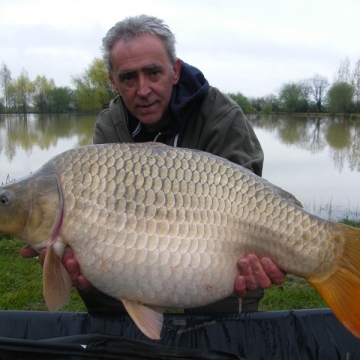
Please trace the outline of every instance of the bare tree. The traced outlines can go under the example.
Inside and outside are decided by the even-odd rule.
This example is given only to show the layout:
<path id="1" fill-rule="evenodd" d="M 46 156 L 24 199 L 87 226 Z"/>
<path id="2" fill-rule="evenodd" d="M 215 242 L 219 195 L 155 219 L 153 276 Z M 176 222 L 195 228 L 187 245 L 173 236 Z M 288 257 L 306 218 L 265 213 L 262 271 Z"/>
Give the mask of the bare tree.
<path id="1" fill-rule="evenodd" d="M 349 57 L 346 57 L 345 59 L 340 62 L 340 65 L 335 76 L 335 80 L 334 83 L 346 83 L 350 84 L 351 82 L 351 77 L 350 62 Z"/>
<path id="2" fill-rule="evenodd" d="M 303 98 L 307 103 L 310 101 L 310 96 L 312 91 L 311 82 L 309 79 L 304 79 L 299 81 L 298 80 L 298 85 L 301 89 Z"/>
<path id="3" fill-rule="evenodd" d="M 315 102 L 316 103 L 317 111 L 320 112 L 322 111 L 322 101 L 326 95 L 325 89 L 329 86 L 329 83 L 326 77 L 322 76 L 319 74 L 315 74 L 313 78 L 311 78 L 311 92 Z"/>
<path id="4" fill-rule="evenodd" d="M 12 81 L 11 72 L 8 68 L 4 62 L 3 63 L 0 69 L 0 85 L 3 92 L 4 97 L 5 101 L 5 107 L 8 108 L 10 104 L 9 93 L 8 89 L 11 82 Z"/>

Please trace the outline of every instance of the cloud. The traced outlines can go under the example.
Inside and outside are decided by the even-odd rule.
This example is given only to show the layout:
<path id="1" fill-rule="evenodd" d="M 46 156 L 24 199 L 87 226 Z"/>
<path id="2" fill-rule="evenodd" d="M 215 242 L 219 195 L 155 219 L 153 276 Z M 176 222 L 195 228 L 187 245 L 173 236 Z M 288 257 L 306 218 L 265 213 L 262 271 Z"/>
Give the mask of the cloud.
<path id="1" fill-rule="evenodd" d="M 360 5 L 357 0 L 345 0 L 341 3 L 335 0 L 307 0 L 297 1 L 279 0 L 275 3 L 267 0 L 255 0 L 251 2 L 228 0 L 220 3 L 214 0 L 184 0 L 180 3 L 161 0 L 136 0 L 115 2 L 111 0 L 65 0 L 58 2 L 43 0 L 2 0 L 0 4 L 0 62 L 5 62 L 16 78 L 24 67 L 32 79 L 41 74 L 54 79 L 57 86 L 71 85 L 71 76 L 82 73 L 94 58 L 101 56 L 101 41 L 110 27 L 127 16 L 145 13 L 163 18 L 177 36 L 177 54 L 184 60 L 201 69 L 212 84 L 224 91 L 241 91 L 247 96 L 263 96 L 276 90 L 282 83 L 311 77 L 315 73 L 321 73 L 331 81 L 341 60 L 348 56 L 352 65 L 360 58 L 360 51 L 354 42 L 360 35 L 358 16 Z"/>

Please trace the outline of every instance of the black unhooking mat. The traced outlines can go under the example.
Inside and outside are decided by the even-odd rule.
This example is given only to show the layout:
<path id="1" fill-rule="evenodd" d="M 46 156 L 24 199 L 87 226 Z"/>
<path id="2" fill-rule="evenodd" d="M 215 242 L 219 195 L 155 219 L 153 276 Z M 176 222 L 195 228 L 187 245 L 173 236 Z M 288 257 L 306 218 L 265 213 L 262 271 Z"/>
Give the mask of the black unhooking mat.
<path id="1" fill-rule="evenodd" d="M 338 359 L 351 360 L 360 359 L 360 340 L 351 335 L 338 321 L 329 309 L 307 310 L 237 314 L 204 314 L 198 315 L 166 314 L 160 341 L 149 340 L 138 329 L 127 315 L 56 312 L 0 311 L 0 359 L 38 359 L 154 359 L 281 359 Z"/>

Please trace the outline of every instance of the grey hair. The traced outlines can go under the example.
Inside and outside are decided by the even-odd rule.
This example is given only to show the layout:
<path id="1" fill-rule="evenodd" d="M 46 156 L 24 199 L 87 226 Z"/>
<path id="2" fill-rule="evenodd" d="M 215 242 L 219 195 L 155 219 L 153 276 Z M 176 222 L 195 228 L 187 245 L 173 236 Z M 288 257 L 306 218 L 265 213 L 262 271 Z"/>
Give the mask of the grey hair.
<path id="1" fill-rule="evenodd" d="M 116 41 L 121 40 L 127 42 L 132 40 L 137 37 L 147 33 L 155 35 L 159 37 L 163 40 L 171 66 L 174 62 L 176 58 L 175 42 L 176 43 L 174 34 L 170 30 L 168 26 L 164 22 L 164 21 L 155 17 L 144 15 L 124 18 L 124 20 L 116 23 L 115 26 L 110 29 L 102 41 L 102 47 L 103 59 L 108 72 L 112 74 L 111 50 Z"/>

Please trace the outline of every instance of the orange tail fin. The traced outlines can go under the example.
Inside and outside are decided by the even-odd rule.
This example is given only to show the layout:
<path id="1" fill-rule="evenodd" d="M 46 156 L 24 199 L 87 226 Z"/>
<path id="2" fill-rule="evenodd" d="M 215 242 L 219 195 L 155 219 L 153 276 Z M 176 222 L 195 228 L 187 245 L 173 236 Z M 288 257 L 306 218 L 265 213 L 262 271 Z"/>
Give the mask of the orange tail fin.
<path id="1" fill-rule="evenodd" d="M 344 224 L 338 224 L 340 230 L 343 234 L 344 242 L 344 250 L 342 258 L 338 262 L 337 269 L 327 278 L 315 276 L 307 280 L 320 294 L 327 303 L 341 323 L 355 336 L 360 338 L 360 229 L 355 228 Z"/>

